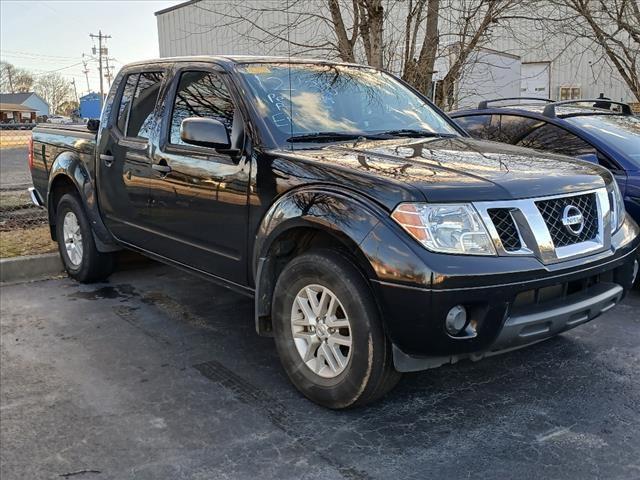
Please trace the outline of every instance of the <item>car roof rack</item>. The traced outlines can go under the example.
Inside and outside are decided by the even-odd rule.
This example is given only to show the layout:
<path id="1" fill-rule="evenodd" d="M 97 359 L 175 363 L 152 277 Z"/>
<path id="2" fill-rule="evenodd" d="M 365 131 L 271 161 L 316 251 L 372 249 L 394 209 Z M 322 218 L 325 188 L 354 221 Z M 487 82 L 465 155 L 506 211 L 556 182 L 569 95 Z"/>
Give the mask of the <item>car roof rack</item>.
<path id="1" fill-rule="evenodd" d="M 532 100 L 546 102 L 554 102 L 554 100 L 546 98 L 536 97 L 505 97 L 503 98 L 499 98 L 487 100 L 480 101 L 478 105 L 478 109 L 486 109 L 489 103 L 493 103 L 498 102 L 512 100 Z"/>
<path id="2" fill-rule="evenodd" d="M 604 103 L 613 104 L 621 106 L 622 114 L 625 115 L 632 115 L 632 111 L 630 106 L 626 103 L 620 102 L 615 101 L 604 98 L 597 98 L 595 99 L 581 99 L 567 100 L 555 102 L 545 106 L 543 111 L 543 115 L 550 118 L 556 118 L 556 107 L 558 106 L 575 104 L 584 103 Z M 618 113 L 616 112 L 610 112 L 613 113 Z"/>

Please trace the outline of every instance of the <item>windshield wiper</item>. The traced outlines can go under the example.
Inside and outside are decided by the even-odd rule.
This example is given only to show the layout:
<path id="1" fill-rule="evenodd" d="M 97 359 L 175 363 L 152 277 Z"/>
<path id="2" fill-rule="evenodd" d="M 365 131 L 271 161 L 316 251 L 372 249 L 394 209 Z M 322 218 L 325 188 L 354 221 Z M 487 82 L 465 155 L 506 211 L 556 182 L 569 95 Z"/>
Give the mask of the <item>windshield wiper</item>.
<path id="1" fill-rule="evenodd" d="M 351 140 L 364 136 L 366 136 L 361 133 L 332 132 L 319 132 L 290 136 L 286 141 L 291 143 L 296 142 L 321 142 L 325 141 L 328 142 L 332 141 Z"/>
<path id="2" fill-rule="evenodd" d="M 431 132 L 431 131 L 416 129 L 399 129 L 372 133 L 365 133 L 333 132 L 329 131 L 323 132 L 317 132 L 291 136 L 286 141 L 290 143 L 297 142 L 322 142 L 341 141 L 363 139 L 387 139 L 394 136 L 419 137 L 436 137 L 440 138 L 455 137 L 457 134 Z"/>
<path id="3" fill-rule="evenodd" d="M 380 132 L 377 134 L 382 135 L 402 136 L 413 137 L 435 137 L 444 138 L 455 137 L 455 134 L 447 133 L 442 133 L 434 132 L 426 130 L 414 129 L 400 129 L 396 130 L 392 130 Z"/>

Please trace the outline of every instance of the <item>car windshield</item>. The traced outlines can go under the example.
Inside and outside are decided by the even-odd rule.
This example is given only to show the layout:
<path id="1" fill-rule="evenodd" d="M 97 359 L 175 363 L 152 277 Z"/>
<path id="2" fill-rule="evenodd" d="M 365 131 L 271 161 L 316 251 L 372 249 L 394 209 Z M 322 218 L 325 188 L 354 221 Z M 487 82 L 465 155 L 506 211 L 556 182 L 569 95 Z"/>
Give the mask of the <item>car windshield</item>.
<path id="1" fill-rule="evenodd" d="M 640 169 L 640 118 L 627 115 L 586 115 L 566 118 L 567 121 L 587 131 L 597 138 L 613 146 L 633 162 L 636 167 Z"/>
<path id="2" fill-rule="evenodd" d="M 258 112 L 264 118 L 278 145 L 290 147 L 297 142 L 316 142 L 337 141 L 363 137 L 391 138 L 395 136 L 451 136 L 459 134 L 445 118 L 409 89 L 389 75 L 370 68 L 322 64 L 250 63 L 237 66 L 238 70 L 246 80 L 253 96 Z"/>

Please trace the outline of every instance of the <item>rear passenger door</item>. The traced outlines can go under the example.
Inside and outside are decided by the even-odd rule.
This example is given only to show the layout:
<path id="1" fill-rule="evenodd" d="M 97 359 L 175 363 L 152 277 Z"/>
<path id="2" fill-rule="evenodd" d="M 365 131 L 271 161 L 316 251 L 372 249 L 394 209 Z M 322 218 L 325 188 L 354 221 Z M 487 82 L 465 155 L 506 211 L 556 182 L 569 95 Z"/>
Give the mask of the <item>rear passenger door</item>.
<path id="1" fill-rule="evenodd" d="M 150 154 L 152 142 L 157 130 L 157 122 L 155 111 L 158 96 L 165 76 L 162 70 L 154 71 L 132 72 L 124 77 L 115 98 L 111 119 L 98 148 L 97 170 L 99 203 L 104 220 L 111 232 L 121 241 L 135 245 L 143 245 L 147 238 L 149 195 L 149 180 L 151 176 L 151 165 Z"/>

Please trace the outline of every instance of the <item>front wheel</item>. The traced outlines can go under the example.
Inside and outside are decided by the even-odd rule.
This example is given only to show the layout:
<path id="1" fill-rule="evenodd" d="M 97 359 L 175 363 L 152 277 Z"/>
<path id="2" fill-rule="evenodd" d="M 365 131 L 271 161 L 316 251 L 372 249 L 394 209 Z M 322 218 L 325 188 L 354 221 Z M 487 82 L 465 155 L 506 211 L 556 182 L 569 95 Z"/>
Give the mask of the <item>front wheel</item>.
<path id="1" fill-rule="evenodd" d="M 112 273 L 114 265 L 114 257 L 112 253 L 102 253 L 97 250 L 90 224 L 83 207 L 77 196 L 72 194 L 65 194 L 59 201 L 56 212 L 56 236 L 61 257 L 66 270 L 71 277 L 81 282 L 86 283 L 104 280 Z"/>
<path id="2" fill-rule="evenodd" d="M 318 404 L 335 409 L 359 406 L 375 401 L 394 387 L 401 377 L 393 367 L 391 346 L 383 331 L 378 310 L 366 279 L 348 258 L 335 251 L 321 250 L 304 254 L 294 259 L 285 267 L 276 284 L 272 316 L 276 345 L 283 366 L 293 384 L 307 397 Z"/>

